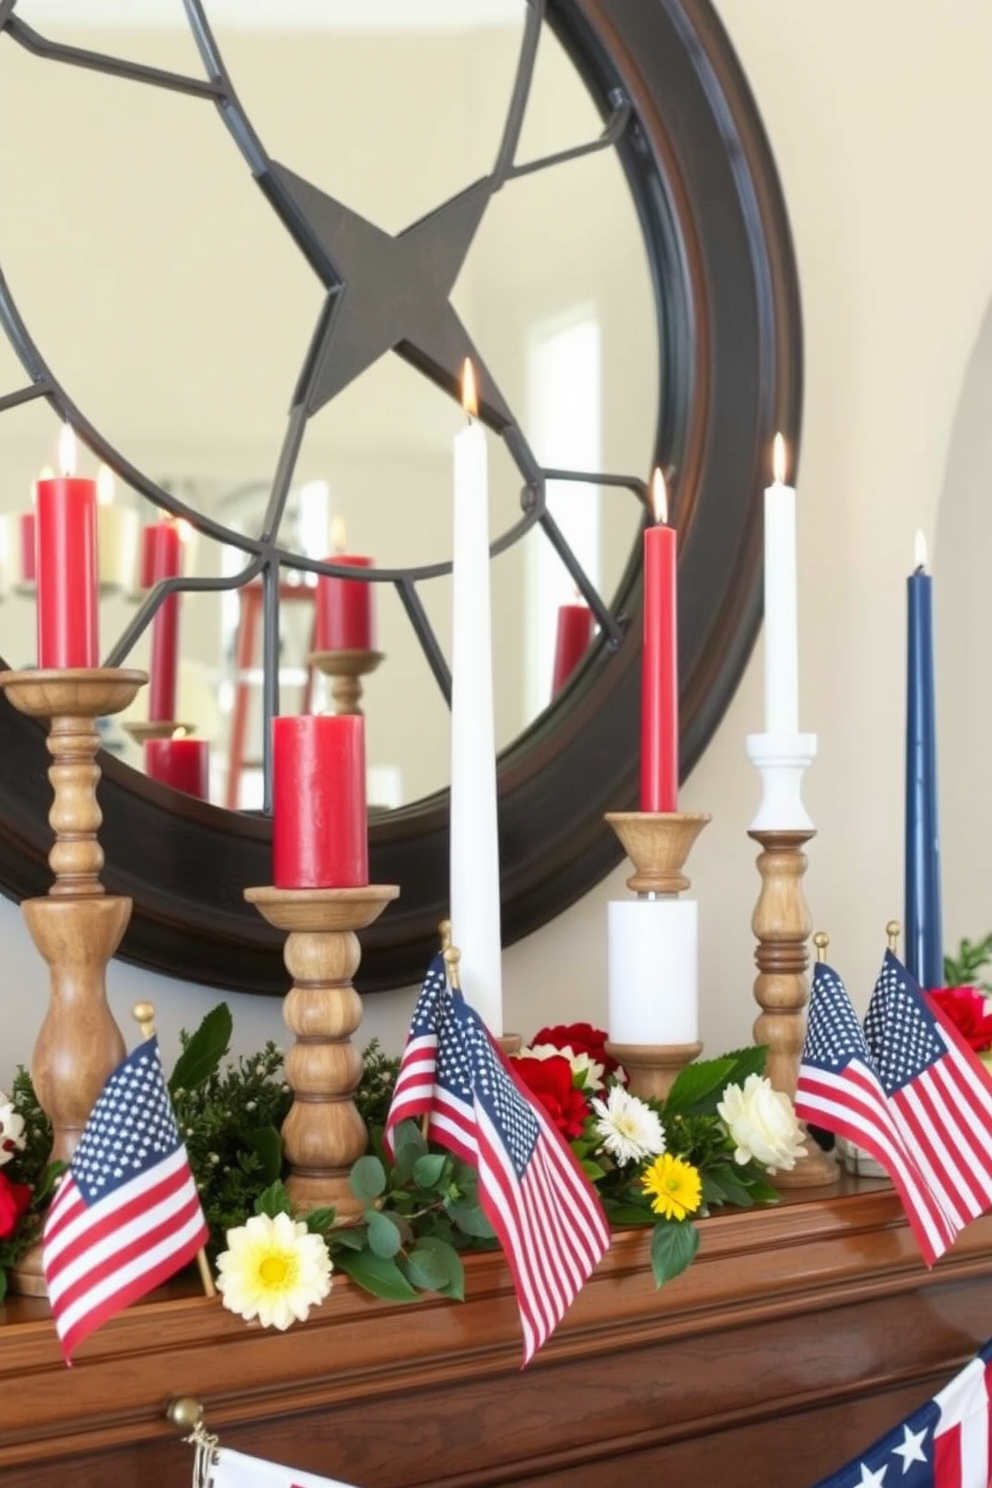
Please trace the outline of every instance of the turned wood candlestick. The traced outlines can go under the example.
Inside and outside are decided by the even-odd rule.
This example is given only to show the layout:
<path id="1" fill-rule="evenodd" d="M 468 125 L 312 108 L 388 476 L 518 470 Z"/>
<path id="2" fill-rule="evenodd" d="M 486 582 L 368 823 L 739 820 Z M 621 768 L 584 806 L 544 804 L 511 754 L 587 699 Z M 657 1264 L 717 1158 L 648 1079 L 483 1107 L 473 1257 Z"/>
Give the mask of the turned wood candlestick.
<path id="1" fill-rule="evenodd" d="M 361 1023 L 362 1003 L 351 982 L 360 963 L 361 949 L 355 932 L 368 927 L 399 894 L 397 885 L 371 885 L 357 888 L 281 889 L 266 886 L 245 889 L 245 897 L 270 924 L 288 933 L 283 958 L 294 983 L 284 1002 L 283 1017 L 296 1041 L 286 1055 L 285 1072 L 295 1100 L 282 1128 L 283 1149 L 291 1170 L 286 1187 L 295 1205 L 302 1211 L 328 1206 L 335 1209 L 338 1224 L 358 1219 L 364 1206 L 349 1190 L 349 1168 L 367 1149 L 367 1130 L 352 1098 L 363 1074 L 361 1055 L 350 1039 Z"/>
<path id="2" fill-rule="evenodd" d="M 47 746 L 53 760 L 48 772 L 54 794 L 49 820 L 56 836 L 48 858 L 55 878 L 47 896 L 23 901 L 21 908 L 25 923 L 50 972 L 50 998 L 34 1049 L 30 1071 L 36 1095 L 53 1128 L 52 1160 L 69 1161 L 105 1080 L 125 1055 L 124 1041 L 106 1000 L 105 967 L 118 947 L 130 917 L 131 899 L 107 895 L 99 877 L 105 860 L 96 834 L 103 819 L 97 801 L 99 735 L 95 719 L 126 709 L 148 677 L 143 672 L 105 668 L 0 673 L 0 686 L 20 713 L 49 722 Z M 39 1246 L 25 1256 L 13 1275 L 14 1288 L 33 1295 L 46 1295 Z"/>
<path id="3" fill-rule="evenodd" d="M 755 1043 L 767 1046 L 766 1074 L 774 1088 L 794 1099 L 806 1027 L 806 1012 L 809 996 L 808 969 L 808 941 L 813 926 L 801 883 L 808 863 L 803 847 L 816 834 L 812 828 L 789 830 L 750 830 L 748 835 L 763 847 L 756 861 L 762 886 L 751 922 L 758 943 L 754 954 L 759 973 L 754 982 L 754 997 L 762 1011 L 753 1025 Z M 840 1171 L 832 1154 L 822 1151 L 811 1136 L 806 1136 L 806 1154 L 791 1170 L 776 1172 L 774 1181 L 777 1187 L 810 1187 L 838 1181 Z"/>
<path id="4" fill-rule="evenodd" d="M 661 813 L 623 812 L 606 814 L 606 819 L 619 839 L 635 869 L 626 884 L 640 899 L 673 901 L 691 885 L 683 869 L 697 837 L 712 818 L 706 813 Z M 627 1073 L 627 1089 L 639 1097 L 663 1101 L 680 1071 L 700 1055 L 703 1046 L 695 1036 L 696 1012 L 694 1004 L 688 1011 L 691 1027 L 684 1030 L 692 1036 L 668 1042 L 636 1042 L 629 1037 L 611 1038 L 605 1048 Z M 671 967 L 643 961 L 651 948 L 647 941 L 633 971 L 637 981 L 651 987 L 650 1006 L 645 1008 L 645 1029 L 649 1024 L 659 1032 L 673 1032 L 678 1022 L 685 1024 L 687 1012 L 684 1008 L 667 1023 L 659 1006 L 665 998 L 665 979 Z M 695 996 L 695 919 L 683 924 L 682 915 L 695 909 L 690 903 L 677 906 L 678 925 L 667 925 L 658 949 L 664 953 L 672 934 L 681 946 L 687 933 L 691 935 L 691 972 L 693 1000 Z M 628 909 L 618 906 L 611 908 L 611 936 L 622 932 L 613 922 L 615 915 L 627 916 Z M 639 915 L 641 910 L 631 905 L 630 911 Z M 611 1011 L 611 1023 L 618 1021 Z"/>
<path id="5" fill-rule="evenodd" d="M 361 714 L 362 678 L 375 670 L 384 658 L 382 653 L 371 650 L 341 650 L 315 651 L 309 655 L 309 664 L 331 679 L 331 691 L 335 706 L 334 713 L 350 715 Z"/>
<path id="6" fill-rule="evenodd" d="M 178 733 L 182 736 L 193 736 L 196 731 L 194 725 L 178 721 L 146 720 L 134 720 L 124 724 L 125 732 L 139 745 L 149 740 L 170 739 Z"/>

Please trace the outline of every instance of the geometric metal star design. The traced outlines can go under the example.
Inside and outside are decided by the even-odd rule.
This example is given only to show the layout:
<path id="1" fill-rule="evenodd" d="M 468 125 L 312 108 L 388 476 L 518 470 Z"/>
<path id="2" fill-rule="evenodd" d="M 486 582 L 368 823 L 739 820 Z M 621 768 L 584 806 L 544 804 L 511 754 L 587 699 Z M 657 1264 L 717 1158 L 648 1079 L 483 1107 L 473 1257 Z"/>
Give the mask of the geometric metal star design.
<path id="1" fill-rule="evenodd" d="M 472 360 L 480 392 L 480 411 L 498 426 L 514 421 L 449 298 L 493 192 L 493 180 L 484 177 L 394 237 L 282 165 L 271 162 L 270 197 L 326 287 L 328 295 L 294 399 L 311 416 L 387 352 L 394 351 L 457 397 L 464 359 Z"/>

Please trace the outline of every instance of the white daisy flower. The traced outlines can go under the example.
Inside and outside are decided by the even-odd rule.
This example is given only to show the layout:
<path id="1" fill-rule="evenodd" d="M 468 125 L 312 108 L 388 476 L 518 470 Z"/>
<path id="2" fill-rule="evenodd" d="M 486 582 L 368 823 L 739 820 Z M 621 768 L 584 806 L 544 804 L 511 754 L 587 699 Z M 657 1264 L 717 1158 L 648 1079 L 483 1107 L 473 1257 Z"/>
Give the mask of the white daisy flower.
<path id="1" fill-rule="evenodd" d="M 218 1257 L 218 1285 L 225 1307 L 247 1320 L 257 1317 L 262 1326 L 286 1330 L 294 1320 L 306 1320 L 310 1307 L 318 1305 L 330 1293 L 332 1264 L 323 1237 L 308 1232 L 305 1224 L 281 1213 L 273 1217 L 258 1215 L 249 1218 L 246 1225 L 227 1230 L 228 1249 Z"/>
<path id="2" fill-rule="evenodd" d="M 16 1151 L 23 1150 L 25 1143 L 23 1118 L 15 1109 L 4 1093 L 0 1090 L 0 1167 L 11 1159 Z"/>
<path id="3" fill-rule="evenodd" d="M 666 1141 L 660 1117 L 644 1102 L 617 1084 L 610 1088 L 606 1100 L 593 1099 L 591 1105 L 596 1117 L 595 1130 L 607 1152 L 614 1156 L 620 1166 L 664 1153 Z"/>

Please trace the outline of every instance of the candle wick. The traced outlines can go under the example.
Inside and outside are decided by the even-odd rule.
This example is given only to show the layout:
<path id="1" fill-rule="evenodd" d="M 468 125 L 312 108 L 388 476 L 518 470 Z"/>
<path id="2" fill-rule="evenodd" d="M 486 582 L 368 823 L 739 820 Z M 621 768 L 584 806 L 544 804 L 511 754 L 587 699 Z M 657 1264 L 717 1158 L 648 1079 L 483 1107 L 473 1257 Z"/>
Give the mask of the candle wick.
<path id="1" fill-rule="evenodd" d="M 919 563 L 914 570 L 914 575 L 925 575 L 927 570 L 926 569 L 926 563 Z"/>

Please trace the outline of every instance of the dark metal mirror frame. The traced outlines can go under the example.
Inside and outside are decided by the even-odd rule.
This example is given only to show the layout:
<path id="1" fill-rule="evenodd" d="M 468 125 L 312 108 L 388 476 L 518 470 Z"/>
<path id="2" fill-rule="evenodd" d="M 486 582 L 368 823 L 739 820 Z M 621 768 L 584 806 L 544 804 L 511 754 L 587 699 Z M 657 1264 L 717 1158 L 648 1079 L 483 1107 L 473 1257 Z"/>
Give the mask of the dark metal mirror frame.
<path id="1" fill-rule="evenodd" d="M 656 441 L 656 461 L 674 470 L 679 531 L 681 768 L 684 777 L 704 751 L 739 681 L 755 637 L 761 614 L 761 500 L 772 433 L 781 428 L 796 449 L 801 401 L 801 326 L 797 281 L 785 209 L 762 126 L 732 48 L 708 0 L 549 0 L 548 18 L 606 116 L 618 92 L 630 101 L 634 115 L 617 147 L 638 210 L 654 279 L 663 388 Z M 500 836 L 504 941 L 510 943 L 538 928 L 585 894 L 619 859 L 602 813 L 637 804 L 640 688 L 640 563 L 634 554 L 613 607 L 633 620 L 619 649 L 592 652 L 561 698 L 499 758 Z M 120 954 L 130 961 L 191 981 L 250 992 L 283 994 L 282 942 L 242 900 L 245 886 L 270 882 L 271 826 L 266 819 L 230 813 L 163 788 L 104 753 L 101 798 L 107 889 L 134 897 L 134 914 Z M 402 898 L 363 938 L 362 991 L 412 984 L 420 979 L 448 903 L 448 796 L 442 792 L 373 821 L 370 834 L 372 879 L 402 886 Z M 16 899 L 47 892 L 50 794 L 43 732 L 0 702 L 0 889 Z"/>

